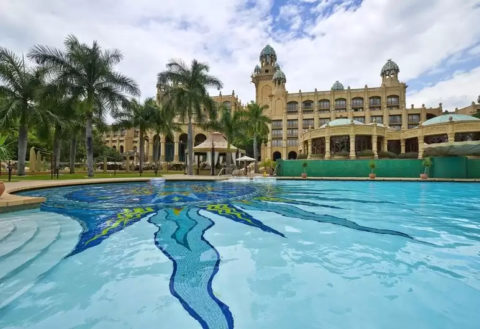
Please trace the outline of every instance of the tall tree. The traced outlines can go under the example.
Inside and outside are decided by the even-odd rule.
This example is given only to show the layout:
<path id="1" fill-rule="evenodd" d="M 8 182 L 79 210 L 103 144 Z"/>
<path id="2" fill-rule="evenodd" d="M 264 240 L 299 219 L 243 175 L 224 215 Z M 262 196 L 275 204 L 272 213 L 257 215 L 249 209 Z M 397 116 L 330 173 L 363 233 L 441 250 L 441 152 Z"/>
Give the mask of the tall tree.
<path id="1" fill-rule="evenodd" d="M 140 141 L 139 146 L 139 155 L 140 159 L 139 164 L 139 171 L 142 175 L 144 166 L 145 154 L 145 135 L 147 130 L 155 127 L 155 123 L 154 118 L 158 115 L 156 113 L 159 109 L 154 99 L 152 98 L 147 98 L 143 104 L 138 103 L 135 99 L 132 99 L 129 106 L 125 108 L 125 110 L 117 114 L 116 117 L 119 121 L 114 125 L 117 128 L 139 128 L 139 137 Z"/>
<path id="2" fill-rule="evenodd" d="M 240 110 L 234 111 L 222 104 L 219 109 L 220 114 L 218 119 L 211 126 L 211 127 L 223 133 L 227 141 L 227 152 L 226 156 L 227 174 L 230 173 L 232 157 L 230 152 L 231 146 L 234 142 L 234 141 L 239 139 L 244 132 L 245 128 L 247 127 L 247 123 L 245 119 L 246 116 L 246 112 Z"/>
<path id="3" fill-rule="evenodd" d="M 190 67 L 180 61 L 173 61 L 167 64 L 167 70 L 158 74 L 158 86 L 161 92 L 162 99 L 168 106 L 172 106 L 183 122 L 187 121 L 188 125 L 188 139 L 187 143 L 188 157 L 188 175 L 193 175 L 193 120 L 197 123 L 202 123 L 206 116 L 211 117 L 215 117 L 215 103 L 207 92 L 207 88 L 212 87 L 219 89 L 222 87 L 221 81 L 215 77 L 208 74 L 209 69 L 208 65 L 193 60 Z"/>
<path id="4" fill-rule="evenodd" d="M 271 120 L 267 116 L 263 114 L 263 111 L 269 107 L 267 105 L 261 106 L 256 103 L 252 102 L 247 105 L 247 108 L 245 114 L 244 113 L 247 124 L 247 129 L 249 134 L 253 139 L 253 150 L 255 162 L 255 172 L 259 171 L 258 170 L 258 141 L 263 139 L 268 133 L 268 124 Z"/>
<path id="5" fill-rule="evenodd" d="M 160 135 L 162 135 L 166 138 L 169 137 L 173 137 L 174 132 L 178 132 L 181 131 L 180 126 L 175 120 L 175 112 L 170 108 L 166 105 L 161 105 L 163 106 L 159 106 L 157 111 L 155 111 L 155 116 L 152 118 L 154 123 L 153 125 L 153 129 L 155 132 L 153 139 L 153 158 L 155 165 L 157 171 L 159 167 L 160 154 L 161 150 Z M 165 150 L 162 151 L 165 152 Z"/>
<path id="6" fill-rule="evenodd" d="M 25 174 L 25 167 L 28 139 L 28 131 L 30 126 L 43 120 L 41 111 L 37 105 L 36 96 L 39 88 L 42 84 L 44 75 L 42 69 L 28 67 L 23 57 L 21 58 L 5 48 L 0 48 L 0 100 L 0 126 L 5 127 L 14 125 L 18 126 L 18 155 L 17 174 L 21 176 Z"/>
<path id="7" fill-rule="evenodd" d="M 139 95 L 139 89 L 133 80 L 115 71 L 113 67 L 123 59 L 119 50 L 102 50 L 95 40 L 91 46 L 79 42 L 75 36 L 69 35 L 65 41 L 65 51 L 38 45 L 34 47 L 28 56 L 35 60 L 38 64 L 42 64 L 58 83 L 69 87 L 72 95 L 78 97 L 81 102 L 80 110 L 85 127 L 85 145 L 87 153 L 87 168 L 89 177 L 93 177 L 94 173 L 93 140 L 93 125 L 95 120 L 101 123 L 108 112 L 115 115 L 121 107 L 129 103 L 125 94 Z"/>

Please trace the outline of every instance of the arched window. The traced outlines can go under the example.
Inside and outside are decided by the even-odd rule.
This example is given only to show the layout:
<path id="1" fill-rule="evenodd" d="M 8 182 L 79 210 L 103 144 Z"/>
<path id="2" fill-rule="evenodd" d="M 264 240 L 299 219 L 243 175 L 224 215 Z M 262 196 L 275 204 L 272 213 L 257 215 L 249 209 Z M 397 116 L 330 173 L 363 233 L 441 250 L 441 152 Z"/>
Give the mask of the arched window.
<path id="1" fill-rule="evenodd" d="M 223 104 L 227 109 L 231 109 L 231 102 L 229 101 L 224 101 Z"/>
<path id="2" fill-rule="evenodd" d="M 120 145 L 120 153 L 123 154 L 124 152 L 124 146 L 122 145 Z"/>
<path id="3" fill-rule="evenodd" d="M 336 111 L 343 112 L 341 111 L 346 111 L 346 99 L 342 98 L 340 98 L 335 100 L 335 107 Z"/>
<path id="4" fill-rule="evenodd" d="M 114 151 L 115 149 L 116 151 L 116 146 L 115 145 L 112 147 Z"/>
<path id="5" fill-rule="evenodd" d="M 380 110 L 381 108 L 381 97 L 375 96 L 373 96 L 369 98 L 369 106 L 371 110 Z"/>
<path id="6" fill-rule="evenodd" d="M 313 110 L 313 101 L 309 100 L 307 100 L 303 102 L 302 105 L 303 112 L 312 112 Z"/>
<path id="7" fill-rule="evenodd" d="M 390 107 L 398 107 L 399 105 L 399 96 L 395 95 L 391 95 L 387 97 L 387 106 Z"/>
<path id="8" fill-rule="evenodd" d="M 281 159 L 282 155 L 281 156 L 281 152 L 275 151 L 277 152 L 274 152 L 272 157 L 274 161 L 279 160 L 277 159 Z"/>
<path id="9" fill-rule="evenodd" d="M 297 157 L 297 153 L 294 151 L 292 151 L 288 153 L 288 158 L 289 160 L 296 159 Z"/>
<path id="10" fill-rule="evenodd" d="M 359 109 L 363 108 L 363 98 L 361 97 L 356 97 L 352 99 L 352 102 L 351 106 L 355 111 L 355 109 Z"/>
<path id="11" fill-rule="evenodd" d="M 291 112 L 293 113 L 298 111 L 298 102 L 294 101 L 292 101 L 287 103 L 287 112 Z"/>
<path id="12" fill-rule="evenodd" d="M 318 102 L 319 107 L 319 111 L 322 112 L 329 112 L 330 110 L 330 101 L 327 99 L 323 99 Z"/>

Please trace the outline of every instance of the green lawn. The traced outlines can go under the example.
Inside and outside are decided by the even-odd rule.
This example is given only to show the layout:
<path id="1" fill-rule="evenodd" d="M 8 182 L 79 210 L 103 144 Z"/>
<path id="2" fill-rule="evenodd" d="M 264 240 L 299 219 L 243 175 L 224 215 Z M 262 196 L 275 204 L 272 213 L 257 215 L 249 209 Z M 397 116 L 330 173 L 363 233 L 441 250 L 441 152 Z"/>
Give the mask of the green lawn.
<path id="1" fill-rule="evenodd" d="M 95 173 L 95 176 L 92 178 L 119 178 L 140 177 L 139 172 L 117 172 L 115 176 L 113 172 L 106 173 Z M 50 180 L 51 178 L 50 174 L 31 174 L 33 175 L 20 176 L 12 175 L 12 181 L 39 180 Z M 70 174 L 60 174 L 58 180 L 74 179 L 87 179 L 89 178 L 85 172 Z M 164 172 L 166 171 L 159 172 L 157 176 L 154 175 L 156 174 L 152 171 L 145 171 L 141 177 L 157 177 L 161 177 L 162 175 L 175 174 L 183 174 L 183 171 L 172 171 Z M 0 180 L 4 181 L 8 181 L 8 176 L 3 173 Z M 56 177 L 53 179 L 57 179 Z"/>

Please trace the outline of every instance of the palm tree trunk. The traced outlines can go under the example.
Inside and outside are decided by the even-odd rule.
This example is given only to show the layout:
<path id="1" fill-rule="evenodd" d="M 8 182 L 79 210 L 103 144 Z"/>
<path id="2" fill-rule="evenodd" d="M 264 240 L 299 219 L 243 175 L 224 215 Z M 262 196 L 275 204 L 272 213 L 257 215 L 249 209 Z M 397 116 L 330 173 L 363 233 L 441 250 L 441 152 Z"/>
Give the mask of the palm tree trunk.
<path id="1" fill-rule="evenodd" d="M 158 133 L 153 137 L 153 144 L 154 142 L 153 149 L 153 158 L 155 165 L 156 174 L 159 168 L 160 149 L 160 137 Z"/>
<path id="2" fill-rule="evenodd" d="M 75 165 L 76 153 L 77 141 L 77 137 L 75 134 L 71 140 L 70 147 L 69 161 L 70 173 L 70 174 L 74 174 L 75 172 Z"/>
<path id="3" fill-rule="evenodd" d="M 53 147 L 54 166 L 55 174 L 59 168 L 60 156 L 60 149 L 61 151 L 60 142 L 60 129 L 57 125 L 55 128 Z"/>
<path id="4" fill-rule="evenodd" d="M 227 165 L 226 173 L 229 174 L 230 174 L 231 161 L 230 144 L 230 143 L 227 139 L 227 145 L 226 162 L 226 167 Z"/>
<path id="5" fill-rule="evenodd" d="M 92 120 L 91 116 L 88 116 L 86 122 L 86 136 L 85 136 L 87 156 L 87 169 L 88 177 L 93 177 L 94 175 L 94 169 L 93 148 L 93 141 L 92 124 Z"/>
<path id="6" fill-rule="evenodd" d="M 188 145 L 188 159 L 187 174 L 189 175 L 193 175 L 193 158 L 194 160 L 193 151 L 193 130 L 192 119 L 190 116 L 188 119 L 188 141 L 187 139 Z"/>
<path id="7" fill-rule="evenodd" d="M 258 162 L 257 164 L 258 156 L 257 138 L 256 134 L 254 134 L 253 143 L 253 150 L 255 162 L 254 163 L 254 172 L 257 173 L 258 171 Z"/>
<path id="8" fill-rule="evenodd" d="M 18 145 L 18 152 L 17 175 L 22 176 L 26 175 L 25 174 L 25 165 L 27 148 L 28 138 L 28 127 L 26 123 L 21 123 L 19 128 Z"/>
<path id="9" fill-rule="evenodd" d="M 139 173 L 141 174 L 143 173 L 144 155 L 144 130 L 142 129 L 140 129 L 140 143 L 139 145 L 140 149 L 139 154 L 140 158 L 139 165 Z"/>

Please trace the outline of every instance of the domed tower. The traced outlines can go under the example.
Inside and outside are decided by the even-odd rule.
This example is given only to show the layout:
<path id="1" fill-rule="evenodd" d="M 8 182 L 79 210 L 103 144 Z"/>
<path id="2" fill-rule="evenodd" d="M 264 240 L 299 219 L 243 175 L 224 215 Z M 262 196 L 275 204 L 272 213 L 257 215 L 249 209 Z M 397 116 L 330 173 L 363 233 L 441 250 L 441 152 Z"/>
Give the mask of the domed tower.
<path id="1" fill-rule="evenodd" d="M 260 66 L 256 65 L 253 73 L 251 77 L 256 89 L 256 102 L 259 104 L 269 105 L 269 99 L 273 94 L 277 86 L 283 86 L 284 91 L 284 85 L 286 81 L 285 76 L 281 70 L 277 62 L 277 56 L 275 50 L 270 45 L 266 45 L 262 50 L 259 57 Z M 277 75 L 280 79 L 274 80 L 274 77 L 277 71 L 281 71 Z"/>
<path id="2" fill-rule="evenodd" d="M 381 70 L 382 84 L 383 85 L 390 86 L 395 84 L 399 84 L 398 73 L 400 72 L 399 67 L 395 62 L 390 59 L 388 59 L 388 60 Z"/>
<path id="3" fill-rule="evenodd" d="M 344 87 L 342 83 L 341 84 L 338 80 L 332 85 L 331 90 L 334 91 L 343 91 L 344 89 Z"/>

